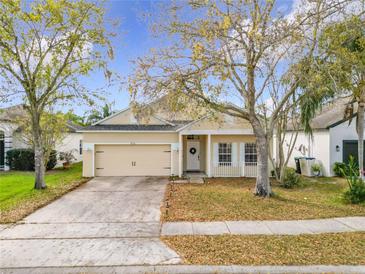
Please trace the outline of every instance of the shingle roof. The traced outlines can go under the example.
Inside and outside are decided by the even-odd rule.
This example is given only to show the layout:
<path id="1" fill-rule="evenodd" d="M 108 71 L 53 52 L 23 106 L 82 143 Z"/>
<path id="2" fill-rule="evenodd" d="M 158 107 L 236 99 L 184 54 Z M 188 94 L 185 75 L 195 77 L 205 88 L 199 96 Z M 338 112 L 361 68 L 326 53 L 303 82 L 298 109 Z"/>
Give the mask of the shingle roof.
<path id="1" fill-rule="evenodd" d="M 19 104 L 21 105 L 17 105 L 5 108 L 0 109 L 0 121 L 10 121 L 8 122 L 14 121 L 18 119 L 26 116 L 26 110 L 25 110 L 23 105 Z"/>
<path id="2" fill-rule="evenodd" d="M 349 102 L 349 98 L 343 98 L 337 99 L 332 101 L 323 106 L 316 116 L 314 117 L 310 123 L 312 129 L 315 130 L 323 129 L 327 129 L 345 121 L 346 121 L 345 116 L 345 112 L 346 106 Z M 354 114 L 357 110 L 357 106 L 355 102 L 354 107 Z M 291 125 L 289 125 L 289 129 L 293 129 Z"/>
<path id="3" fill-rule="evenodd" d="M 83 132 L 84 131 L 175 131 L 181 127 L 185 125 L 185 122 L 184 124 L 168 125 L 170 124 L 160 125 L 145 125 L 131 124 L 115 125 L 107 124 L 97 125 L 87 126 L 79 130 L 79 131 Z"/>
<path id="4" fill-rule="evenodd" d="M 345 114 L 346 106 L 349 102 L 349 98 L 343 98 L 341 99 L 337 99 L 323 107 L 322 109 L 316 117 L 311 121 L 311 125 L 313 129 L 325 129 L 330 127 L 346 120 L 345 118 Z M 358 112 L 357 111 L 357 106 L 358 105 L 354 104 L 354 113 Z"/>

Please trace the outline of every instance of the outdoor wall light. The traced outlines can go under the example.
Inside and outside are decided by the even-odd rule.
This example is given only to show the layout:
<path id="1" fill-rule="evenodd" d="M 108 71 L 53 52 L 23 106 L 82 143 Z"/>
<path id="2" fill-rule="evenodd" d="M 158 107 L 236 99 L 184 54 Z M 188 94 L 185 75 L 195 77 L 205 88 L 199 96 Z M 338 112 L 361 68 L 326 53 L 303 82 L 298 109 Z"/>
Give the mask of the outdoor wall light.
<path id="1" fill-rule="evenodd" d="M 336 145 L 336 152 L 339 152 L 340 150 L 340 146 L 338 145 Z"/>

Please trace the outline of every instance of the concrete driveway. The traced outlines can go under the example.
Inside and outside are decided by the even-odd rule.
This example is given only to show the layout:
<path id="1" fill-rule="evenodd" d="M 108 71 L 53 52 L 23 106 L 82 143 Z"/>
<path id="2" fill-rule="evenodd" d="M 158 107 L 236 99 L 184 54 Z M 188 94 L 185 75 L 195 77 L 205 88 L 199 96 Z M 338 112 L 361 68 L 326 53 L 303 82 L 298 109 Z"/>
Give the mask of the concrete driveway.
<path id="1" fill-rule="evenodd" d="M 164 178 L 148 177 L 100 177 L 94 179 L 50 204 L 42 208 L 25 218 L 22 222 L 0 231 L 0 267 L 5 268 L 22 267 L 97 266 L 157 264 L 171 264 L 180 262 L 178 255 L 159 240 L 160 230 L 160 206 L 168 180 Z"/>

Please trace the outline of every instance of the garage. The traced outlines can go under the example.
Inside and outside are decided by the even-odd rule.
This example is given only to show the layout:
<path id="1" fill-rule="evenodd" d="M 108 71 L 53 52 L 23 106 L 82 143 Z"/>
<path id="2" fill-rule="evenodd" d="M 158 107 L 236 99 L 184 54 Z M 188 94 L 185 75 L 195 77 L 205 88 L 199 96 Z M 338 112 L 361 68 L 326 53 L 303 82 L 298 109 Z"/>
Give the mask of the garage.
<path id="1" fill-rule="evenodd" d="M 343 161 L 344 163 L 348 163 L 351 155 L 352 156 L 353 156 L 355 161 L 358 162 L 358 141 L 356 140 L 344 140 L 343 143 Z M 365 140 L 364 142 L 364 162 L 365 160 Z"/>
<path id="2" fill-rule="evenodd" d="M 95 176 L 169 176 L 171 169 L 171 149 L 170 145 L 95 145 Z"/>

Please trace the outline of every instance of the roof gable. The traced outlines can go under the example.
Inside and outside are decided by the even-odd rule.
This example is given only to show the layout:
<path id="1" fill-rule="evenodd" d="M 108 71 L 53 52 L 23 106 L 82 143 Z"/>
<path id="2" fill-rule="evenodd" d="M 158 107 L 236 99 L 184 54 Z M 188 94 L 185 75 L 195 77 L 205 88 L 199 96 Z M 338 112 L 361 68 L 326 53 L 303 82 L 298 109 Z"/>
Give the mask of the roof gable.
<path id="1" fill-rule="evenodd" d="M 250 125 L 249 121 L 236 117 L 231 116 L 227 114 L 218 113 L 216 116 L 206 116 L 202 118 L 191 123 L 180 129 L 180 131 L 185 130 L 233 130 L 252 129 L 251 125 Z"/>
<path id="2" fill-rule="evenodd" d="M 95 125 L 161 125 L 172 124 L 154 115 L 150 115 L 145 117 L 137 118 L 135 114 L 133 112 L 131 108 L 126 108 L 128 109 L 123 110 L 112 115 L 94 124 Z"/>

